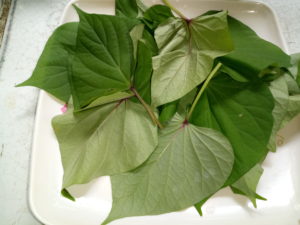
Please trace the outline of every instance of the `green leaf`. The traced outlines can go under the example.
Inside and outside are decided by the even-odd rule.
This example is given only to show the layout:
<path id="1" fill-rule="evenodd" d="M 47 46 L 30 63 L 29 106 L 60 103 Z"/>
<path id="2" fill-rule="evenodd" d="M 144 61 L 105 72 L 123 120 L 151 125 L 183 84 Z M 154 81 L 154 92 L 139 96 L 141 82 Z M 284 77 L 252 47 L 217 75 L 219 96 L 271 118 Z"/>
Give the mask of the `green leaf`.
<path id="1" fill-rule="evenodd" d="M 239 82 L 248 82 L 250 81 L 241 74 L 229 67 L 225 65 L 221 65 L 223 66 L 220 68 L 220 72 L 221 71 L 225 73 L 231 77 L 233 79 Z"/>
<path id="2" fill-rule="evenodd" d="M 42 89 L 51 94 L 57 98 L 65 102 L 69 100 L 71 93 L 69 81 L 69 77 L 72 72 L 70 68 L 75 48 L 78 27 L 78 23 L 73 22 L 65 24 L 56 29 L 47 42 L 42 54 L 39 59 L 35 69 L 32 75 L 29 79 L 22 83 L 18 85 L 18 87 L 25 86 L 34 86 Z"/>
<path id="3" fill-rule="evenodd" d="M 146 103 L 150 105 L 151 103 L 151 87 L 152 67 L 152 57 L 153 55 L 151 49 L 144 42 L 140 41 L 139 41 L 138 45 L 137 56 L 137 63 L 135 71 L 134 80 L 134 86 L 139 94 L 144 99 Z"/>
<path id="4" fill-rule="evenodd" d="M 296 116 L 300 113 L 300 91 L 296 81 L 290 74 L 286 73 L 285 75 L 277 79 L 270 84 L 270 89 L 275 100 L 275 106 L 273 111 L 274 123 L 272 134 L 270 140 L 268 147 L 270 151 L 275 152 L 276 150 L 276 142 L 277 132 Z"/>
<path id="5" fill-rule="evenodd" d="M 137 53 L 138 43 L 140 39 L 142 39 L 144 31 L 144 24 L 139 24 L 134 27 L 133 28 L 130 32 L 130 36 L 132 40 L 133 44 L 133 48 L 134 56 L 135 60 L 137 57 Z"/>
<path id="6" fill-rule="evenodd" d="M 147 104 L 151 105 L 151 89 L 152 65 L 152 58 L 157 52 L 157 47 L 154 38 L 149 34 L 147 30 L 144 29 L 144 24 L 140 24 L 135 26 L 130 33 L 133 42 L 134 50 L 134 54 L 136 62 L 134 76 L 133 85 L 139 94 L 144 100 Z M 137 98 L 133 98 L 134 101 L 138 102 Z"/>
<path id="7" fill-rule="evenodd" d="M 131 77 L 134 71 L 133 46 L 129 33 L 132 28 L 136 25 L 136 21 L 128 18 L 104 15 L 87 14 L 77 8 L 80 19 L 77 40 L 77 47 L 73 64 L 72 89 L 72 93 L 75 109 L 79 109 L 86 106 L 99 97 L 112 94 L 120 91 L 124 91 L 129 89 L 131 85 Z"/>
<path id="8" fill-rule="evenodd" d="M 138 15 L 138 8 L 136 0 L 115 0 L 115 6 L 116 10 L 115 14 L 118 16 L 128 17 L 132 18 L 136 18 Z"/>
<path id="9" fill-rule="evenodd" d="M 150 118 L 141 104 L 134 103 L 128 100 L 121 100 L 121 101 L 97 107 L 74 114 L 72 110 L 63 115 L 58 116 L 53 119 L 53 127 L 59 143 L 64 171 L 63 189 L 75 184 L 79 184 L 86 183 L 100 176 L 117 174 L 131 170 L 135 168 L 144 162 L 154 150 L 157 144 L 157 128 Z"/>
<path id="10" fill-rule="evenodd" d="M 300 53 L 295 53 L 297 54 L 292 54 L 291 57 L 292 65 L 289 69 L 291 73 L 297 82 L 297 83 L 300 89 Z"/>
<path id="11" fill-rule="evenodd" d="M 232 45 L 227 24 L 227 12 L 221 12 L 216 14 L 207 16 L 202 16 L 195 18 L 188 22 L 180 18 L 170 18 L 158 27 L 155 33 L 155 38 L 161 54 L 153 58 L 153 69 L 154 71 L 152 81 L 152 101 L 154 106 L 159 106 L 177 100 L 185 95 L 206 79 L 212 68 L 213 64 L 215 58 L 226 54 L 232 50 Z"/>
<path id="12" fill-rule="evenodd" d="M 67 189 L 64 189 L 61 191 L 61 195 L 66 198 L 74 202 L 77 200 L 71 195 Z"/>
<path id="13" fill-rule="evenodd" d="M 162 109 L 159 117 L 159 121 L 162 123 L 165 123 L 172 119 L 175 114 L 176 114 L 179 102 L 179 100 L 177 100 L 175 101 L 170 103 L 166 103 L 168 104 L 162 106 Z"/>
<path id="14" fill-rule="evenodd" d="M 221 62 L 235 70 L 245 75 L 250 79 L 256 79 L 258 74 L 263 70 L 272 65 L 276 65 L 279 67 L 290 67 L 290 57 L 280 49 L 280 48 L 269 42 L 260 38 L 251 28 L 234 18 L 229 16 L 228 19 L 228 24 L 235 48 L 233 52 L 220 58 Z"/>
<path id="15" fill-rule="evenodd" d="M 293 95 L 300 94 L 300 88 L 297 83 L 296 77 L 294 78 L 292 74 L 289 73 L 285 73 L 284 76 L 288 89 L 288 91 L 289 95 Z"/>
<path id="16" fill-rule="evenodd" d="M 275 152 L 276 150 L 276 141 L 277 133 L 282 127 L 282 123 L 287 114 L 287 110 L 289 105 L 289 93 L 287 84 L 286 80 L 284 76 L 282 76 L 270 83 L 270 90 L 273 96 L 275 101 L 275 105 L 272 114 L 273 114 L 274 122 L 271 136 L 269 141 L 268 148 L 270 151 Z"/>
<path id="17" fill-rule="evenodd" d="M 286 117 L 284 119 L 282 123 L 282 127 L 283 126 L 290 121 L 296 116 L 300 113 L 300 94 L 296 95 L 289 96 L 289 105 L 288 105 Z"/>
<path id="18" fill-rule="evenodd" d="M 171 17 L 174 17 L 170 8 L 166 6 L 162 5 L 155 5 L 150 8 L 144 13 L 144 17 L 143 21 L 150 29 L 154 31 L 158 26 L 159 25 L 167 19 Z"/>
<path id="19" fill-rule="evenodd" d="M 140 15 L 144 13 L 148 8 L 143 2 L 143 0 L 136 0 L 137 5 L 139 10 L 139 13 Z"/>
<path id="20" fill-rule="evenodd" d="M 193 102 L 194 102 L 195 98 L 198 93 L 198 88 L 194 88 L 193 90 L 186 95 L 180 99 L 178 106 L 178 113 L 183 116 L 184 116 L 185 118 L 188 113 Z"/>
<path id="21" fill-rule="evenodd" d="M 256 206 L 257 208 L 256 199 L 265 200 L 267 200 L 256 193 L 257 186 L 261 176 L 263 172 L 263 168 L 258 164 L 255 166 L 242 177 L 234 183 L 231 186 L 232 191 L 237 194 L 245 195 L 246 196 L 250 199 L 256 209 Z"/>
<path id="22" fill-rule="evenodd" d="M 154 69 L 152 80 L 152 101 L 154 106 L 162 105 L 176 100 L 187 94 L 199 84 L 206 78 L 206 72 L 212 68 L 213 64 L 213 60 L 208 56 L 203 54 L 199 51 L 195 51 L 193 50 L 187 54 L 185 50 L 178 50 L 162 55 L 164 56 L 158 56 L 153 58 L 153 71 Z"/>
<path id="23" fill-rule="evenodd" d="M 210 196 L 205 198 L 200 201 L 194 205 L 195 209 L 196 209 L 200 216 L 203 216 L 202 207 L 212 195 Z"/>
<path id="24" fill-rule="evenodd" d="M 242 83 L 235 81 L 225 74 L 218 74 L 209 84 L 199 101 L 190 120 L 190 122 L 198 126 L 209 127 L 221 131 L 229 140 L 233 147 L 235 155 L 235 161 L 232 173 L 224 186 L 231 184 L 237 180 L 263 159 L 268 152 L 267 148 L 273 125 L 273 118 L 272 113 L 274 106 L 274 100 L 267 85 L 261 82 L 253 83 Z"/>
<path id="25" fill-rule="evenodd" d="M 83 111 L 89 109 L 106 104 L 122 100 L 130 98 L 134 96 L 134 93 L 130 92 L 118 92 L 111 95 L 100 97 L 98 98 L 86 107 L 79 110 L 74 111 L 76 112 Z"/>
<path id="26" fill-rule="evenodd" d="M 160 132 L 159 139 L 159 145 L 151 156 L 143 166 L 131 172 L 114 176 L 111 177 L 113 196 L 113 205 L 109 216 L 103 224 L 105 224 L 122 217 L 150 215 L 155 215 L 184 209 L 192 205 L 219 189 L 224 183 L 231 171 L 234 159 L 231 146 L 227 139 L 220 133 L 211 129 L 198 127 L 191 124 L 183 123 L 183 117 L 175 116 L 173 121 L 169 123 L 167 127 Z"/>

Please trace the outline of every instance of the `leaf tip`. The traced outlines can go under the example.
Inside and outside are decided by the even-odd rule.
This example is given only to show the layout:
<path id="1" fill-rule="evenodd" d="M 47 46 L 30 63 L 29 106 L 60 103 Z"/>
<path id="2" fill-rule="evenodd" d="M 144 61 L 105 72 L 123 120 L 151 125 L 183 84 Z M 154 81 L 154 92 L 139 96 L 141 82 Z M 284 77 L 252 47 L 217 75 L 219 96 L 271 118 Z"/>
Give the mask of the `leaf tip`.
<path id="1" fill-rule="evenodd" d="M 72 4 L 72 5 L 77 13 L 80 19 L 85 15 L 88 13 L 85 12 L 81 9 L 75 4 Z"/>
<path id="2" fill-rule="evenodd" d="M 62 189 L 61 194 L 62 196 L 74 202 L 77 200 L 70 194 L 70 192 L 66 189 Z"/>

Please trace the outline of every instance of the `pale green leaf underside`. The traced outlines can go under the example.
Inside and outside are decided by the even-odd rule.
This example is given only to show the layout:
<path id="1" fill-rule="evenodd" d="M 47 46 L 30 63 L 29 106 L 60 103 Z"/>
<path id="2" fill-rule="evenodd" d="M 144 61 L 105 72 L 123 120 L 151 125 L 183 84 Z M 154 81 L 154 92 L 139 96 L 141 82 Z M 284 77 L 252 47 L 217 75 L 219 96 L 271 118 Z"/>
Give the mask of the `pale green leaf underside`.
<path id="1" fill-rule="evenodd" d="M 257 186 L 259 182 L 260 178 L 263 173 L 263 168 L 258 164 L 255 166 L 242 177 L 237 181 L 233 184 L 231 186 L 234 192 L 234 193 L 241 194 L 246 196 L 250 199 L 254 206 L 255 207 L 257 207 L 256 202 L 256 200 L 257 198 L 265 200 L 264 199 L 256 193 Z"/>
<path id="2" fill-rule="evenodd" d="M 289 69 L 289 70 L 293 76 L 294 78 L 297 82 L 299 87 L 300 87 L 300 53 L 295 53 L 297 54 L 292 54 L 291 57 L 291 61 L 292 65 Z"/>
<path id="3" fill-rule="evenodd" d="M 287 110 L 289 105 L 289 98 L 288 87 L 285 78 L 282 76 L 270 83 L 270 90 L 274 98 L 274 104 L 275 102 L 274 108 L 272 114 L 273 114 L 274 122 L 271 136 L 269 141 L 268 148 L 270 151 L 275 152 L 276 150 L 276 139 L 277 133 L 282 127 L 282 123 L 287 114 Z"/>
<path id="4" fill-rule="evenodd" d="M 95 100 L 90 104 L 86 107 L 82 109 L 75 111 L 77 112 L 89 109 L 106 104 L 118 101 L 129 98 L 135 96 L 133 95 L 135 94 L 130 91 L 126 92 L 119 92 L 109 95 L 100 97 Z"/>
<path id="5" fill-rule="evenodd" d="M 211 129 L 198 127 L 193 125 L 183 125 L 183 119 L 176 115 L 173 120 L 165 129 L 161 130 L 159 137 L 159 145 L 143 167 L 141 167 L 129 173 L 122 174 L 111 177 L 113 194 L 113 204 L 111 212 L 104 224 L 119 218 L 132 216 L 153 215 L 181 210 L 191 206 L 202 199 L 208 196 L 220 188 L 224 183 L 231 171 L 234 159 L 231 146 L 227 139 L 220 133 Z"/>
<path id="6" fill-rule="evenodd" d="M 287 114 L 283 121 L 282 126 L 283 126 L 288 122 L 291 120 L 300 113 L 300 96 L 299 94 L 297 95 L 289 96 L 289 104 L 287 110 Z"/>
<path id="7" fill-rule="evenodd" d="M 80 184 L 89 182 L 91 180 L 100 176 L 116 174 L 134 169 L 146 160 L 156 147 L 157 143 L 157 128 L 147 114 L 142 105 L 126 100 L 113 103 L 94 108 L 77 113 L 70 111 L 63 115 L 58 116 L 53 119 L 53 126 L 59 143 L 64 171 L 64 178 L 63 187 L 66 188 L 74 184 Z"/>
<path id="8" fill-rule="evenodd" d="M 276 150 L 276 140 L 277 132 L 296 116 L 300 113 L 300 94 L 289 94 L 292 93 L 299 93 L 299 88 L 296 81 L 293 77 L 286 73 L 285 75 L 277 79 L 271 83 L 270 88 L 275 101 L 275 106 L 273 112 L 274 124 L 271 137 L 268 146 L 269 150 L 275 152 Z"/>
<path id="9" fill-rule="evenodd" d="M 184 50 L 177 50 L 172 52 L 159 56 L 153 58 L 153 70 L 154 70 L 152 82 L 152 100 L 155 106 L 164 104 L 170 102 L 174 101 L 188 93 L 204 80 L 207 77 L 202 75 L 205 70 L 205 75 L 209 73 L 213 65 L 213 61 L 210 56 L 200 51 L 194 51 L 188 53 Z"/>
<path id="10" fill-rule="evenodd" d="M 155 33 L 155 38 L 161 53 L 153 59 L 152 97 L 153 105 L 157 106 L 165 104 L 181 98 L 206 79 L 212 68 L 215 57 L 224 55 L 233 49 L 227 24 L 227 12 L 221 12 L 216 14 L 207 16 L 202 16 L 195 18 L 189 23 L 182 19 L 178 18 L 170 18 L 158 27 Z"/>

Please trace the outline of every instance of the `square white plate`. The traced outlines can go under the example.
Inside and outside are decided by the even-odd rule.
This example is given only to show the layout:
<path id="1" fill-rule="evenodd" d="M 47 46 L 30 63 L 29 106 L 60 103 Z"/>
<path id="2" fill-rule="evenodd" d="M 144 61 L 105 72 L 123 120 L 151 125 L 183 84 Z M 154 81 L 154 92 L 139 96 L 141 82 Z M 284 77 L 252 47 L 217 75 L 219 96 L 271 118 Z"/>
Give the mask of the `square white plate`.
<path id="1" fill-rule="evenodd" d="M 258 193 L 267 198 L 269 201 L 258 201 L 258 208 L 254 209 L 250 202 L 242 196 L 233 195 L 229 189 L 222 190 L 206 203 L 203 209 L 204 217 L 200 217 L 194 208 L 189 209 L 179 212 L 156 216 L 138 217 L 122 219 L 111 223 L 113 225 L 212 225 L 300 225 L 300 183 L 299 174 L 300 168 L 299 164 L 300 158 L 300 117 L 292 121 L 281 133 L 284 138 L 284 143 L 278 150 L 276 154 L 270 153 L 263 166 L 265 170 L 258 188 Z M 73 187 L 71 191 L 77 198 L 76 203 L 61 197 L 60 192 L 63 173 L 58 145 L 51 126 L 51 119 L 60 112 L 62 105 L 45 93 L 41 91 L 37 111 L 32 154 L 29 190 L 29 199 L 31 210 L 40 221 L 47 225 L 99 225 L 110 211 L 111 203 L 111 194 L 109 178 L 103 177 L 94 181 L 89 184 Z M 172 0 L 171 2 L 187 16 L 193 17 L 210 10 L 228 10 L 230 14 L 244 22 L 254 29 L 260 36 L 287 50 L 278 26 L 277 19 L 272 10 L 264 4 L 254 2 L 182 0 Z M 78 0 L 71 2 L 66 8 L 62 17 L 61 23 L 79 20 L 71 4 L 75 2 L 82 9 L 91 13 L 114 14 L 114 0 Z M 148 5 L 160 2 L 157 0 L 145 0 Z"/>

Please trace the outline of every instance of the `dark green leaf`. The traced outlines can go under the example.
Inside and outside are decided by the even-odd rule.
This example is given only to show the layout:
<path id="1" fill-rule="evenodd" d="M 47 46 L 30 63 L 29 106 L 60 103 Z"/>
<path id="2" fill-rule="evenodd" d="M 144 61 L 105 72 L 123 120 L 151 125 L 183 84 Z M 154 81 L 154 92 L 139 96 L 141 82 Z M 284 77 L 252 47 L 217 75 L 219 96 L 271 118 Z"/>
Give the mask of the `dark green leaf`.
<path id="1" fill-rule="evenodd" d="M 208 197 L 207 197 L 203 199 L 196 204 L 194 206 L 201 217 L 202 215 L 203 217 L 202 207 L 207 201 L 211 196 L 210 196 Z"/>
<path id="2" fill-rule="evenodd" d="M 76 200 L 69 192 L 67 189 L 63 189 L 61 192 L 62 196 L 63 196 L 68 199 L 75 202 Z"/>
<path id="3" fill-rule="evenodd" d="M 174 17 L 170 8 L 166 6 L 162 5 L 155 5 L 150 8 L 144 13 L 144 17 L 143 21 L 150 29 L 154 31 L 158 26 L 160 24 L 170 17 Z"/>
<path id="4" fill-rule="evenodd" d="M 235 161 L 234 168 L 230 177 L 226 183 L 226 185 L 233 183 L 263 159 L 268 152 L 267 148 L 273 125 L 273 118 L 272 113 L 274 106 L 274 100 L 267 86 L 263 83 L 241 83 L 233 80 L 225 74 L 221 74 L 211 81 L 196 107 L 190 122 L 196 125 L 212 128 L 221 131 L 229 140 L 233 147 L 235 155 Z"/>
<path id="5" fill-rule="evenodd" d="M 152 67 L 152 52 L 150 48 L 145 43 L 141 41 L 138 42 L 137 57 L 137 63 L 134 78 L 134 86 L 141 97 L 144 99 L 146 103 L 150 105 L 151 103 L 151 87 Z"/>
<path id="6" fill-rule="evenodd" d="M 221 69 L 219 70 L 225 73 L 231 77 L 233 79 L 239 82 L 246 82 L 250 81 L 241 74 L 229 67 L 225 65 L 222 65 Z"/>
<path id="7" fill-rule="evenodd" d="M 220 58 L 223 63 L 240 73 L 246 75 L 250 79 L 256 79 L 258 74 L 263 70 L 272 65 L 276 65 L 279 67 L 290 67 L 290 57 L 286 54 L 278 47 L 271 43 L 262 39 L 249 27 L 236 19 L 232 17 L 228 17 L 228 22 L 229 28 L 231 33 L 235 48 L 233 52 L 227 55 Z"/>
<path id="8" fill-rule="evenodd" d="M 172 119 L 176 112 L 177 112 L 177 108 L 178 106 L 179 100 L 177 100 L 175 101 L 170 103 L 166 103 L 168 104 L 162 106 L 162 109 L 159 117 L 159 121 L 162 123 L 165 123 Z"/>
<path id="9" fill-rule="evenodd" d="M 138 15 L 138 8 L 136 0 L 115 0 L 116 15 L 119 16 L 134 18 L 136 18 Z"/>
<path id="10" fill-rule="evenodd" d="M 80 17 L 80 21 L 78 30 L 77 47 L 73 63 L 72 92 L 75 110 L 86 106 L 99 97 L 112 94 L 120 91 L 124 91 L 129 89 L 131 85 L 131 77 L 134 71 L 133 46 L 129 33 L 132 28 L 136 25 L 136 21 L 128 18 L 104 15 L 87 14 L 77 8 L 77 11 Z"/>
<path id="11" fill-rule="evenodd" d="M 22 83 L 16 86 L 34 86 L 42 89 L 53 95 L 64 102 L 68 102 L 71 94 L 70 86 L 69 81 L 69 77 L 71 74 L 71 65 L 75 47 L 78 27 L 78 23 L 67 23 L 57 28 L 49 39 L 47 43 L 32 75 L 29 79 Z"/>

